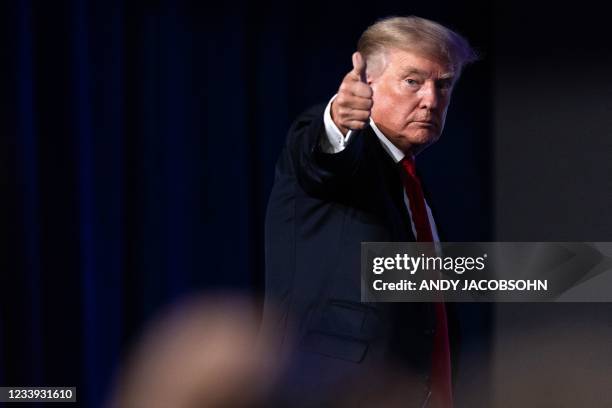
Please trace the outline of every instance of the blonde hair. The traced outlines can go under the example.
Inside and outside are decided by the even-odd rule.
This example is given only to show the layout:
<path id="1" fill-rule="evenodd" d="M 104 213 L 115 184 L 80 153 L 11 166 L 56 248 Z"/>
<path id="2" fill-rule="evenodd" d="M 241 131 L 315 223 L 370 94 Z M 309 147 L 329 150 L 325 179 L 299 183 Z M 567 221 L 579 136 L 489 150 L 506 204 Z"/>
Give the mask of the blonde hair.
<path id="1" fill-rule="evenodd" d="M 366 29 L 361 36 L 358 42 L 357 49 L 368 62 L 379 56 L 383 56 L 388 49 L 395 48 L 416 53 L 439 60 L 444 63 L 452 65 L 458 77 L 464 66 L 478 59 L 477 53 L 472 49 L 467 40 L 457 33 L 436 22 L 415 16 L 405 17 L 388 17 L 380 20 Z"/>

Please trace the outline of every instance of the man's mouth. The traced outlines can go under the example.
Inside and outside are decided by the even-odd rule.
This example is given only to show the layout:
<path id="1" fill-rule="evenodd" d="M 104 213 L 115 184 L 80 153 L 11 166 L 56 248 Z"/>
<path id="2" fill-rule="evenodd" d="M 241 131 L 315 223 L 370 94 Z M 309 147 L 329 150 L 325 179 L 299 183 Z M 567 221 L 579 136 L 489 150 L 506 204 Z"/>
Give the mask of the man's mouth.
<path id="1" fill-rule="evenodd" d="M 435 122 L 430 120 L 416 120 L 412 122 L 416 124 L 418 124 L 416 125 L 427 127 L 435 127 L 437 126 Z"/>

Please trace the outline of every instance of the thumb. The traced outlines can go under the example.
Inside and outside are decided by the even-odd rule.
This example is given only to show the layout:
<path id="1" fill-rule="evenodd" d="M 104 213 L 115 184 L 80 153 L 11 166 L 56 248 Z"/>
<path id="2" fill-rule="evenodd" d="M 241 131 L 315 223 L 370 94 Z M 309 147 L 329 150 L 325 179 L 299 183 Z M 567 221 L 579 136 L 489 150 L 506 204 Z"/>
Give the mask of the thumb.
<path id="1" fill-rule="evenodd" d="M 367 83 L 366 76 L 366 63 L 362 56 L 360 52 L 356 52 L 352 55 L 353 71 L 354 73 L 358 75 L 362 83 Z"/>

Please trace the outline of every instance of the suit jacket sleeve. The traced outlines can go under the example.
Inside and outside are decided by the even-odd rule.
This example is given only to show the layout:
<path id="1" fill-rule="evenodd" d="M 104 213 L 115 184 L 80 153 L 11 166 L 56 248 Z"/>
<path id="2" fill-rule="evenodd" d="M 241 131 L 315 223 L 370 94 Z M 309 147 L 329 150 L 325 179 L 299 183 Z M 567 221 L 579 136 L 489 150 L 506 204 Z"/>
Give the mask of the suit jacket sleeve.
<path id="1" fill-rule="evenodd" d="M 287 140 L 287 147 L 293 163 L 298 182 L 303 189 L 310 194 L 327 196 L 342 189 L 350 182 L 352 177 L 357 171 L 364 153 L 364 139 L 361 134 L 354 134 L 349 140 L 345 149 L 338 153 L 325 153 L 321 148 L 321 139 L 326 137 L 323 116 L 325 105 L 321 105 L 312 108 L 300 115 L 290 128 Z"/>

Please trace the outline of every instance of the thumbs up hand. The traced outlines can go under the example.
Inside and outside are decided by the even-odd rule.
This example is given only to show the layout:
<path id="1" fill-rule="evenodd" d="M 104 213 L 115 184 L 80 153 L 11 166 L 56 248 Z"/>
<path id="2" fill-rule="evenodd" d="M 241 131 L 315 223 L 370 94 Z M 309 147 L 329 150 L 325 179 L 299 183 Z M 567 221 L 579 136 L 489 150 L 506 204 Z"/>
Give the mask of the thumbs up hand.
<path id="1" fill-rule="evenodd" d="M 373 93 L 372 88 L 367 84 L 366 75 L 366 62 L 358 51 L 352 55 L 353 69 L 344 78 L 339 88 L 337 95 L 331 106 L 331 113 L 332 119 L 341 132 L 345 135 L 351 130 L 362 129 L 366 127 L 369 122 L 373 101 L 372 97 Z"/>

